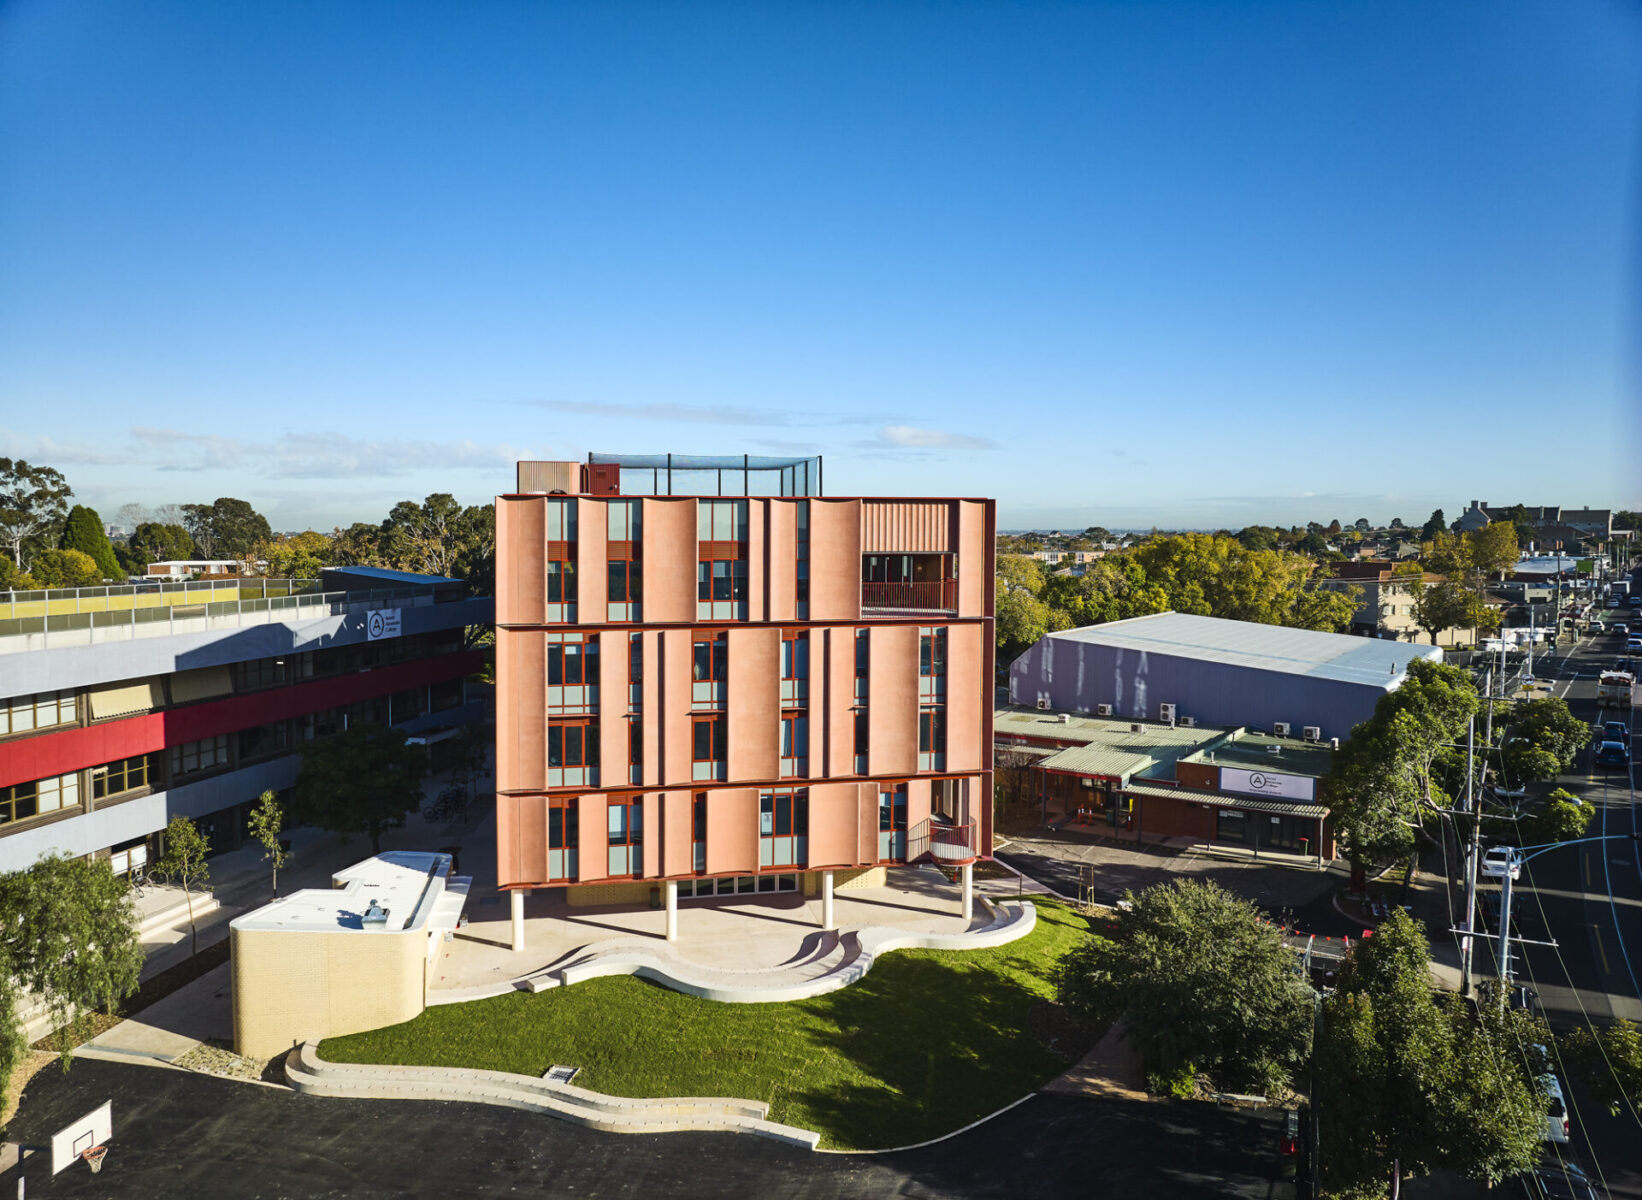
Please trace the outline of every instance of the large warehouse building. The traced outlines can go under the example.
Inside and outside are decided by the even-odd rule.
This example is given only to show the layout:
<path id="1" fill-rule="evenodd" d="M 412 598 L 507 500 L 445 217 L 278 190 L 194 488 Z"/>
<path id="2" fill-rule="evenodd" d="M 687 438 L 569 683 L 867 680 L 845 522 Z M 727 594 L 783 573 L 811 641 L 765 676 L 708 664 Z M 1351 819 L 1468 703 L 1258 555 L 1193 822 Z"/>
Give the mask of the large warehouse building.
<path id="1" fill-rule="evenodd" d="M 1318 739 L 1343 738 L 1371 715 L 1379 698 L 1401 685 L 1411 660 L 1443 658 L 1441 648 L 1170 612 L 1048 634 L 1010 666 L 1010 703 L 1031 708 L 1152 721 L 1181 721 L 1275 731 L 1285 723 L 1295 735 Z"/>

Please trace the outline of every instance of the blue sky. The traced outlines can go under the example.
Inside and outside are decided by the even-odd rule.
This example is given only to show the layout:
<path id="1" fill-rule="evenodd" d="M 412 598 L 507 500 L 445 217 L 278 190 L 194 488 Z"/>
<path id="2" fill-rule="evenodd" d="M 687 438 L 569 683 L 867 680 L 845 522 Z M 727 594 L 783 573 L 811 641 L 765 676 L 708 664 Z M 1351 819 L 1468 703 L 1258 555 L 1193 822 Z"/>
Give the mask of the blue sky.
<path id="1" fill-rule="evenodd" d="M 509 488 L 515 457 L 581 457 L 588 451 L 825 454 L 829 494 L 994 494 L 1003 526 L 1207 526 L 1456 513 L 1468 499 L 1638 507 L 1642 357 L 1642 13 L 1624 3 L 781 3 L 98 3 L 18 0 L 0 6 L 0 451 L 57 465 L 100 508 L 245 496 L 283 529 L 379 519 L 393 501 L 442 489 L 474 502 Z"/>

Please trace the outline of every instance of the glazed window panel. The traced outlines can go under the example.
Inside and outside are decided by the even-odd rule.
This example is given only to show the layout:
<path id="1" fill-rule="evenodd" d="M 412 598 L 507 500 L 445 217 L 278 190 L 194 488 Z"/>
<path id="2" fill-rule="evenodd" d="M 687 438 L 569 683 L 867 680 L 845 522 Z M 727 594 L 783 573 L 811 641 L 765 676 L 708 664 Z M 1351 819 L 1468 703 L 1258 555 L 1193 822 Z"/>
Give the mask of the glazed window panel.
<path id="1" fill-rule="evenodd" d="M 94 799 L 100 799 L 159 784 L 159 754 L 136 756 L 101 765 L 92 769 L 92 789 Z"/>
<path id="2" fill-rule="evenodd" d="M 78 806 L 80 802 L 80 783 L 78 771 L 67 774 L 0 788 L 0 825 L 25 820 Z"/>
<path id="3" fill-rule="evenodd" d="M 221 735 L 216 737 L 187 743 L 170 749 L 170 763 L 173 779 L 229 765 L 228 735 Z"/>
<path id="4" fill-rule="evenodd" d="M 636 876 L 642 873 L 643 813 L 642 801 L 635 797 L 632 801 L 610 801 L 607 807 L 608 875 L 613 876 Z"/>
<path id="5" fill-rule="evenodd" d="M 15 697 L 0 703 L 0 736 L 27 732 L 75 723 L 77 719 L 75 692 L 70 689 Z"/>
<path id="6" fill-rule="evenodd" d="M 808 812 L 808 791 L 805 787 L 791 790 L 778 790 L 760 794 L 760 867 L 803 866 L 807 859 Z"/>

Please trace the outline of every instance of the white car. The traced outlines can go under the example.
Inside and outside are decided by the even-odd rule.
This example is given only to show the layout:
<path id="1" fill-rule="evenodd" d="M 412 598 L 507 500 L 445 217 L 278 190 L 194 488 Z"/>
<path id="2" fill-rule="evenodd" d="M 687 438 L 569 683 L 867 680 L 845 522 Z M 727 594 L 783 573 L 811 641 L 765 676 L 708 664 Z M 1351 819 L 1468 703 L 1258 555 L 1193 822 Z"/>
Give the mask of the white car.
<path id="1" fill-rule="evenodd" d="M 1485 876 L 1496 878 L 1503 878 L 1508 874 L 1513 881 L 1520 877 L 1521 864 L 1516 860 L 1514 847 L 1506 846 L 1496 846 L 1488 849 L 1482 858 L 1481 869 Z"/>
<path id="2" fill-rule="evenodd" d="M 1537 1082 L 1541 1091 L 1548 1099 L 1548 1109 L 1543 1140 L 1559 1143 L 1566 1143 L 1570 1141 L 1567 1111 L 1564 1094 L 1560 1082 L 1554 1074 L 1546 1073 L 1538 1077 Z"/>

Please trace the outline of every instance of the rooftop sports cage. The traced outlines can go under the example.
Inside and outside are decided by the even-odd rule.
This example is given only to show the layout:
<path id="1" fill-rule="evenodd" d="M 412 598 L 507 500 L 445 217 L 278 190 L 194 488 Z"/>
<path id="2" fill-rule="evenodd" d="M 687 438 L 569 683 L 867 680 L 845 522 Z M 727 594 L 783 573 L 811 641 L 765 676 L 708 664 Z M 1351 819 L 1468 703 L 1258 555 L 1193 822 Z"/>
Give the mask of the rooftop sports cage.
<path id="1" fill-rule="evenodd" d="M 693 496 L 822 496 L 822 457 L 783 457 L 740 455 L 712 456 L 672 454 L 636 455 L 589 453 L 588 465 L 613 465 L 620 469 L 620 495 Z"/>

